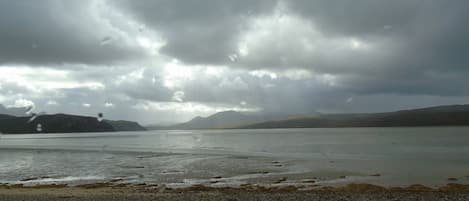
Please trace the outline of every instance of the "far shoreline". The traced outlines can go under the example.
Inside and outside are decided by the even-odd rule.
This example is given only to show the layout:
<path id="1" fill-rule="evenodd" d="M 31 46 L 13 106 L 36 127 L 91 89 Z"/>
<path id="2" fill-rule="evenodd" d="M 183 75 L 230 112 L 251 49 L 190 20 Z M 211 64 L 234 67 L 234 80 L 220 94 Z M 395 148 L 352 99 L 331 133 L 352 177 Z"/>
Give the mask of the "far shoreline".
<path id="1" fill-rule="evenodd" d="M 231 131 L 235 131 L 239 130 L 243 131 L 250 130 L 280 130 L 303 129 L 364 129 L 368 128 L 373 129 L 385 129 L 408 128 L 462 128 L 466 127 L 469 128 L 469 125 L 428 125 L 426 126 L 371 126 L 339 127 L 288 127 L 256 128 L 212 128 L 190 129 L 149 129 L 145 130 L 125 131 L 103 131 L 69 132 L 42 132 L 20 133 L 0 133 L 0 135 L 12 136 L 15 135 L 31 135 L 52 134 L 56 134 L 60 135 L 65 134 L 114 134 L 130 132 L 134 132 L 138 133 L 142 132 L 163 131 L 225 131 L 223 130 Z"/>
<path id="2" fill-rule="evenodd" d="M 369 126 L 341 127 L 283 127 L 261 128 L 212 128 L 190 129 L 147 129 L 146 131 L 142 131 L 140 132 L 157 131 L 207 131 L 228 130 L 277 130 L 298 129 L 353 129 L 374 128 L 387 128 L 391 129 L 396 128 L 447 128 L 458 127 L 456 128 L 464 127 L 468 127 L 469 129 L 469 125 L 429 125 L 425 126 Z M 119 132 L 121 131 L 116 131 Z"/>

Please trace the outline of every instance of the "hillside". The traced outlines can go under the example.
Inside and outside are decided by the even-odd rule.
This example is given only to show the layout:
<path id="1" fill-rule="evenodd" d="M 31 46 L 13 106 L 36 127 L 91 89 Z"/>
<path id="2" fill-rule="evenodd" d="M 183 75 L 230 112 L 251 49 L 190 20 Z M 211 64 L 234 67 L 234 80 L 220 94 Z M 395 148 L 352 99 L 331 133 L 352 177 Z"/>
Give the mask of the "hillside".
<path id="1" fill-rule="evenodd" d="M 434 107 L 383 113 L 359 114 L 326 114 L 313 117 L 276 121 L 270 121 L 259 123 L 238 127 L 239 128 L 303 128 L 326 127 L 376 127 L 423 126 L 462 126 L 469 125 L 469 105 L 451 105 L 449 106 L 440 106 Z"/>
<path id="2" fill-rule="evenodd" d="M 105 123 L 107 123 L 111 125 L 115 131 L 141 131 L 146 130 L 145 128 L 140 125 L 136 122 L 120 120 L 116 121 L 110 120 L 105 120 Z"/>
<path id="3" fill-rule="evenodd" d="M 263 113 L 257 112 L 247 113 L 232 111 L 225 111 L 223 112 L 219 112 L 207 117 L 202 117 L 198 116 L 187 122 L 170 126 L 158 126 L 148 127 L 148 129 L 186 129 L 212 129 L 233 128 L 237 128 L 241 126 L 251 124 L 263 122 L 267 121 L 278 120 L 284 119 L 292 117 L 298 117 L 298 115 L 293 115 L 282 113 Z M 312 115 L 309 114 L 305 116 Z M 313 114 L 317 114 L 313 112 Z"/>
<path id="4" fill-rule="evenodd" d="M 233 111 L 226 111 L 224 112 L 220 112 L 205 118 L 200 116 L 196 117 L 188 122 L 171 126 L 169 128 L 182 129 L 195 129 L 216 128 L 230 128 L 239 126 L 254 122 L 261 122 L 264 120 L 257 116 L 252 116 L 246 115 L 242 113 Z"/>
<path id="5" fill-rule="evenodd" d="M 30 117 L 11 117 L 0 115 L 0 132 L 12 134 L 29 133 L 38 133 L 37 127 L 39 123 L 43 133 L 61 133 L 84 132 L 107 132 L 118 131 L 141 130 L 146 130 L 136 122 L 120 121 L 109 121 L 107 120 L 99 122 L 95 117 L 90 117 L 73 115 L 63 114 L 54 114 L 52 115 L 43 115 L 39 116 L 32 121 Z"/>

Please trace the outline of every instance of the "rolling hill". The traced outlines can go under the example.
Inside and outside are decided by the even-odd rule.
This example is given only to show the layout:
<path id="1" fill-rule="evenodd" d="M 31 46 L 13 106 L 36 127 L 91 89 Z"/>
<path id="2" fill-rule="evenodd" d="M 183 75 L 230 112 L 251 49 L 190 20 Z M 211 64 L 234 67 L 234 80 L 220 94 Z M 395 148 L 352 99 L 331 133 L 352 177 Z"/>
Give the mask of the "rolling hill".
<path id="1" fill-rule="evenodd" d="M 408 110 L 403 110 L 394 112 L 380 113 L 348 114 L 325 114 L 312 117 L 300 118 L 276 121 L 270 121 L 242 126 L 237 128 L 304 128 L 327 127 L 405 127 L 428 126 L 469 126 L 469 105 L 450 105 L 448 106 L 441 106 Z"/>
<path id="2" fill-rule="evenodd" d="M 173 125 L 169 126 L 160 126 L 146 127 L 149 129 L 171 129 L 169 130 L 176 129 L 218 129 L 237 128 L 241 126 L 268 121 L 285 119 L 300 116 L 309 116 L 317 114 L 316 112 L 311 112 L 310 114 L 300 115 L 294 115 L 283 113 L 265 113 L 255 112 L 247 113 L 232 111 L 226 111 L 222 112 L 219 112 L 207 117 L 202 117 L 198 116 L 187 122 Z"/>
<path id="3" fill-rule="evenodd" d="M 135 122 L 123 121 L 116 121 L 104 120 L 100 122 L 94 117 L 79 116 L 75 115 L 61 114 L 54 114 L 52 115 L 43 115 L 39 116 L 33 120 L 31 117 L 18 117 L 6 115 L 0 115 L 0 132 L 10 134 L 35 133 L 64 133 L 87 132 L 102 132 L 125 131 L 140 131 L 146 129 Z M 40 131 L 38 131 L 38 127 L 41 127 Z"/>

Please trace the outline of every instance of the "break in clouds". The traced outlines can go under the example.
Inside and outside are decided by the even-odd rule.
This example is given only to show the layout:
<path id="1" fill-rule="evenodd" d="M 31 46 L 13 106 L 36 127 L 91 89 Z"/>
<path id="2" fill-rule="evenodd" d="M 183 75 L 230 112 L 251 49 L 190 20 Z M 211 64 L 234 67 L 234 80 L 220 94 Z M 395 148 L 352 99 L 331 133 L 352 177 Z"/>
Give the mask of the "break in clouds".
<path id="1" fill-rule="evenodd" d="M 39 2 L 31 0 L 12 1 L 0 0 L 0 103 L 7 107 L 34 106 L 34 110 L 39 112 L 93 115 L 103 111 L 107 118 L 135 120 L 145 123 L 164 123 L 184 121 L 198 115 L 206 115 L 225 110 L 292 113 L 323 112 L 374 112 L 435 105 L 465 103 L 469 102 L 469 56 L 469 28 L 467 24 L 469 1 L 408 0 L 386 1 L 364 0 L 349 1 L 309 0 L 282 1 L 266 0 L 208 0 L 192 1 L 154 0 L 143 1 L 119 0 L 72 1 L 46 0 Z"/>

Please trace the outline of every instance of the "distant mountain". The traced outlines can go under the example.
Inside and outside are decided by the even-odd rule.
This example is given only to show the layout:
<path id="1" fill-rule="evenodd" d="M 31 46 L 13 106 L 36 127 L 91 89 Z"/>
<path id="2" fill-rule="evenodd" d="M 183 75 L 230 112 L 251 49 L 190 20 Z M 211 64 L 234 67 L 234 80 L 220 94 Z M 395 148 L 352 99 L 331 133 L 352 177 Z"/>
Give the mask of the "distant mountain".
<path id="1" fill-rule="evenodd" d="M 13 116 L 25 116 L 29 115 L 26 113 L 28 112 L 33 108 L 31 107 L 5 107 L 4 105 L 0 104 L 0 114 L 3 114 Z"/>
<path id="2" fill-rule="evenodd" d="M 347 114 L 325 114 L 312 117 L 300 118 L 275 121 L 270 121 L 243 126 L 237 128 L 303 128 L 326 127 L 380 127 L 419 126 L 469 126 L 469 105 L 450 105 L 448 106 L 441 106 L 417 109 L 383 113 Z"/>
<path id="3" fill-rule="evenodd" d="M 219 128 L 228 128 L 237 127 L 248 123 L 255 122 L 260 122 L 264 120 L 259 116 L 252 116 L 244 114 L 239 112 L 231 111 L 226 111 L 224 112 L 220 112 L 205 118 L 200 116 L 196 117 L 188 122 L 172 126 L 171 127 L 179 129 L 196 129 Z"/>
<path id="4" fill-rule="evenodd" d="M 124 131 L 136 131 L 145 130 L 145 128 L 134 122 L 124 121 L 114 121 L 106 120 L 99 122 L 96 117 L 91 117 L 62 114 L 54 114 L 52 115 L 41 115 L 34 119 L 30 117 L 16 117 L 5 115 L 0 115 L 0 132 L 13 134 L 26 133 L 39 133 L 38 129 L 40 126 L 41 133 L 61 133 L 84 132 L 101 132 Z"/>
<path id="5" fill-rule="evenodd" d="M 439 106 L 423 108 L 407 110 L 396 111 L 399 112 L 403 113 L 410 112 L 421 112 L 425 113 L 442 112 L 469 112 L 469 105 L 442 105 L 444 106 Z"/>
<path id="6" fill-rule="evenodd" d="M 233 111 L 225 111 L 223 112 L 219 112 L 207 117 L 202 117 L 198 116 L 187 122 L 170 126 L 158 126 L 146 127 L 149 129 L 210 129 L 233 128 L 237 128 L 244 125 L 258 123 L 268 121 L 284 119 L 290 117 L 295 118 L 298 116 L 281 113 L 264 113 L 250 112 L 246 113 Z M 313 115 L 317 113 L 313 113 L 309 115 Z M 305 115 L 299 115 L 302 117 Z"/>

